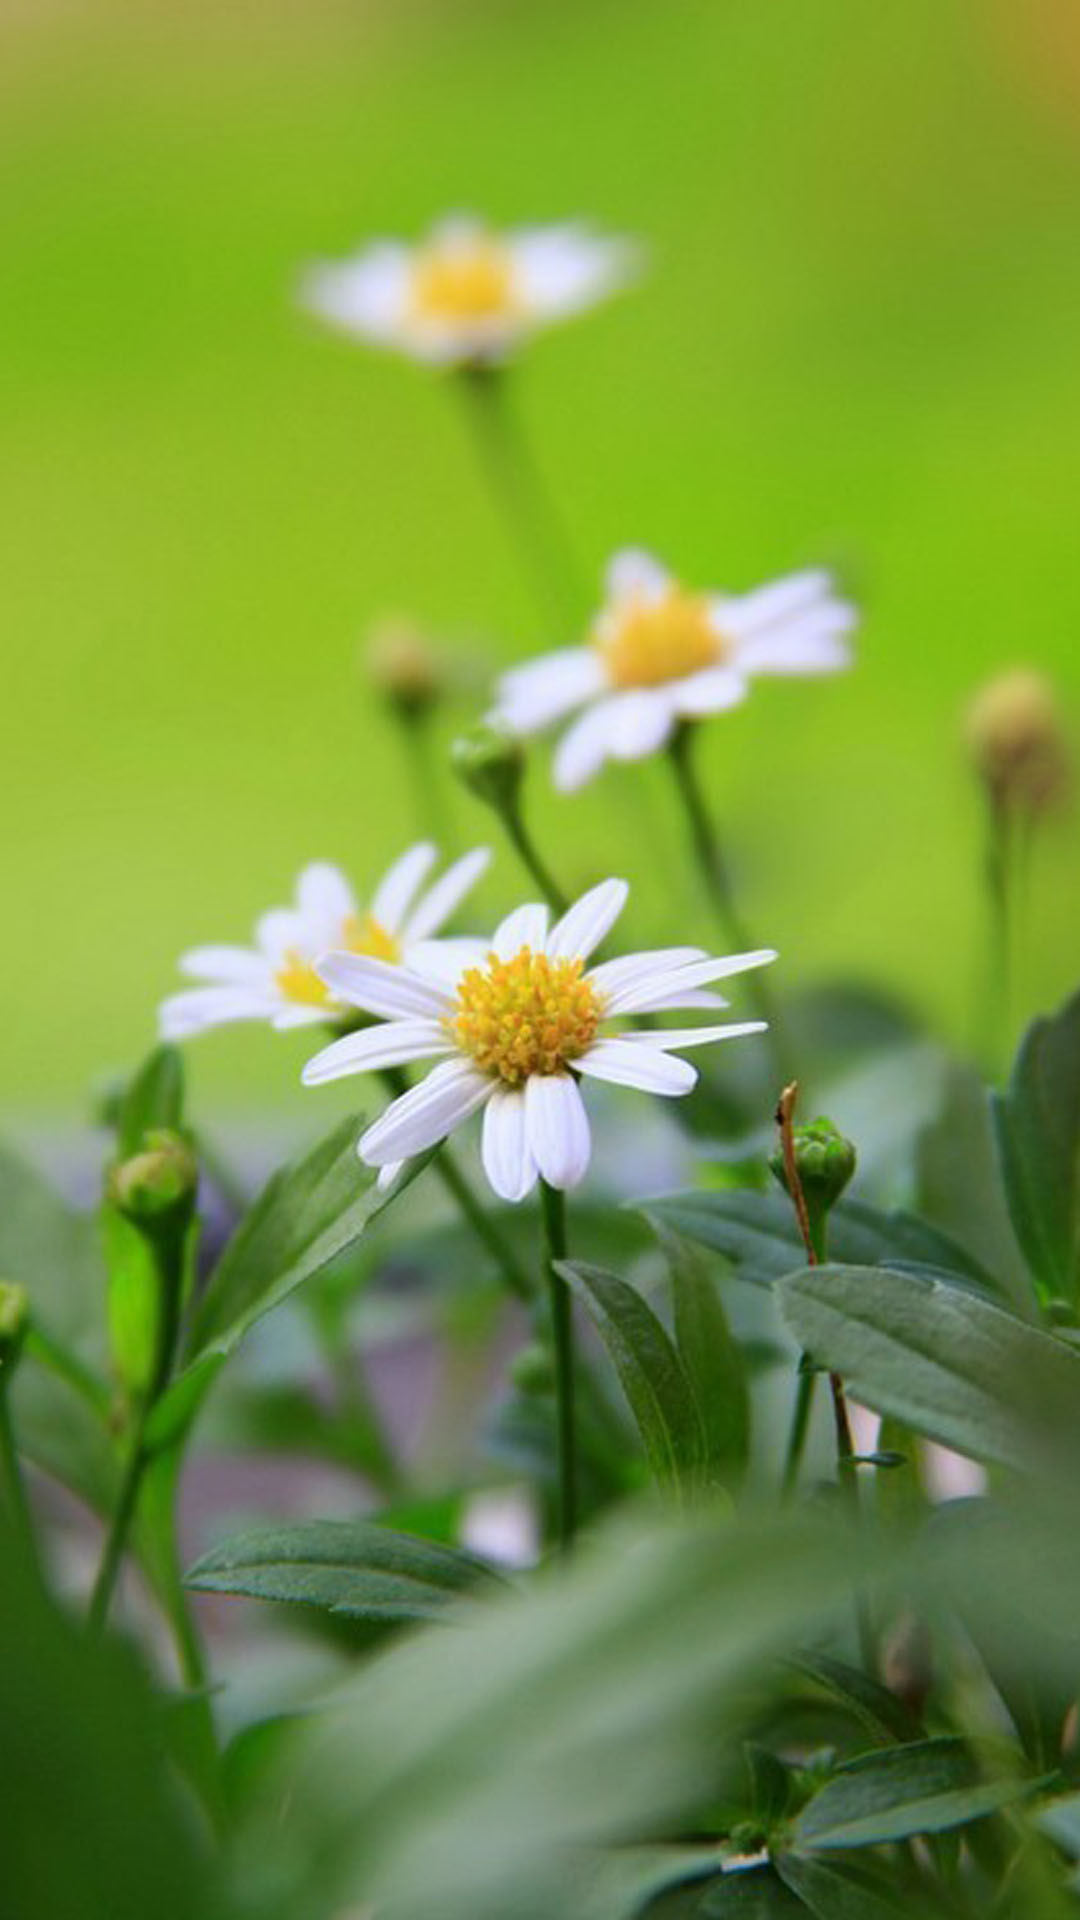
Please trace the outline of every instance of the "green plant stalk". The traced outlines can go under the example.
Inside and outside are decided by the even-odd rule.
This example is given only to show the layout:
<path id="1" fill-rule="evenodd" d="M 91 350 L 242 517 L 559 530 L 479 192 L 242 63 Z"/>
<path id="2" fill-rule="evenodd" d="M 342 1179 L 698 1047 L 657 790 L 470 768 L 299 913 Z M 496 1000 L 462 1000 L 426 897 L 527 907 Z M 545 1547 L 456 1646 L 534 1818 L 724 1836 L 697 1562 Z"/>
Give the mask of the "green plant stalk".
<path id="1" fill-rule="evenodd" d="M 569 904 L 568 898 L 543 860 L 527 827 L 518 801 L 514 800 L 499 810 L 508 838 L 530 877 L 534 880 L 545 900 L 555 914 L 560 916 L 565 913 Z"/>
<path id="2" fill-rule="evenodd" d="M 36 1538 L 12 1424 L 8 1388 L 8 1373 L 0 1371 L 0 1488 L 11 1515 L 15 1531 L 22 1544 L 28 1566 L 37 1569 L 38 1561 Z"/>
<path id="3" fill-rule="evenodd" d="M 569 1289 L 555 1265 L 567 1257 L 565 1202 L 563 1194 L 540 1180 L 540 1196 L 544 1238 L 544 1269 L 550 1304 L 556 1408 L 558 1491 L 557 1519 L 559 1551 L 565 1556 L 572 1550 L 577 1526 L 577 1475 L 572 1303 Z"/>
<path id="4" fill-rule="evenodd" d="M 396 716 L 396 723 L 402 746 L 402 756 L 406 764 L 413 797 L 414 818 L 418 831 L 425 836 L 437 837 L 445 856 L 452 852 L 451 837 L 447 831 L 447 808 L 439 796 L 431 731 L 431 717 L 428 710 L 417 712 L 399 712 Z"/>
<path id="5" fill-rule="evenodd" d="M 579 617 L 587 604 L 571 542 L 508 398 L 506 371 L 487 363 L 463 367 L 457 379 L 481 466 L 494 501 L 523 570 L 548 617 L 554 617 L 561 629 Z"/>
<path id="6" fill-rule="evenodd" d="M 988 950 L 984 974 L 982 1046 L 991 1069 L 996 1073 L 1006 1053 L 1011 1004 L 1015 866 L 1013 825 L 1007 799 L 997 792 L 988 797 L 985 874 L 988 932 Z"/>
<path id="7" fill-rule="evenodd" d="M 785 1500 L 791 1497 L 798 1480 L 810 1424 L 817 1374 L 807 1366 L 798 1371 L 795 1396 L 782 1476 L 782 1495 Z"/>

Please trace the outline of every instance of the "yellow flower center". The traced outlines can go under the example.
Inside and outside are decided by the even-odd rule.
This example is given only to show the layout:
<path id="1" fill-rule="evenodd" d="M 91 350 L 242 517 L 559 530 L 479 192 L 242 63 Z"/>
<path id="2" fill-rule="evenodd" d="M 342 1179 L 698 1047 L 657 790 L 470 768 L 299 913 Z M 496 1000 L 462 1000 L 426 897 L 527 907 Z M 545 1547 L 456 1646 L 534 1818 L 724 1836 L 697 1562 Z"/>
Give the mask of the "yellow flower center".
<path id="1" fill-rule="evenodd" d="M 552 959 L 525 946 L 510 960 L 502 961 L 491 953 L 486 966 L 469 969 L 459 983 L 456 1009 L 446 1020 L 454 1042 L 485 1072 L 498 1076 L 507 1086 L 518 1087 L 533 1074 L 549 1075 L 560 1071 L 586 1051 L 594 1039 L 603 1013 L 603 1001 L 583 975 L 582 960 Z"/>
<path id="2" fill-rule="evenodd" d="M 515 309 L 513 264 L 508 253 L 497 241 L 481 235 L 472 238 L 438 242 L 420 252 L 413 267 L 411 292 L 414 314 L 426 320 L 457 322 L 480 321 L 505 317 Z"/>
<path id="3" fill-rule="evenodd" d="M 610 630 L 600 634 L 596 640 L 612 684 L 619 688 L 650 687 L 688 675 L 716 663 L 726 652 L 724 639 L 710 623 L 706 600 L 674 585 L 657 601 L 634 600 L 619 614 Z"/>
<path id="4" fill-rule="evenodd" d="M 275 976 L 276 984 L 285 998 L 302 1005 L 330 1009 L 334 996 L 315 972 L 310 960 L 304 958 L 298 949 L 288 949 Z M 342 927 L 338 949 L 381 959 L 397 965 L 401 959 L 400 943 L 370 914 L 350 914 Z"/>

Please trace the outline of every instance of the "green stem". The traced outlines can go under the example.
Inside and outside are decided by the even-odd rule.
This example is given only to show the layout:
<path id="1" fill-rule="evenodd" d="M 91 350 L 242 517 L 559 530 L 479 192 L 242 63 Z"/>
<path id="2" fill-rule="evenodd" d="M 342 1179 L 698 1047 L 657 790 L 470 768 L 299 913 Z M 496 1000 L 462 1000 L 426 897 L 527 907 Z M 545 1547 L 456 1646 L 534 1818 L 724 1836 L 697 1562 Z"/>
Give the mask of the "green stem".
<path id="1" fill-rule="evenodd" d="M 566 1259 L 567 1250 L 564 1194 L 540 1180 L 541 1209 L 545 1241 L 544 1268 L 549 1292 L 554 1363 L 557 1433 L 558 1489 L 557 1525 L 560 1552 L 565 1555 L 572 1549 L 577 1525 L 577 1488 L 572 1305 L 569 1289 L 557 1270 L 557 1263 Z"/>
<path id="2" fill-rule="evenodd" d="M 565 913 L 569 904 L 568 899 L 540 855 L 524 821 L 519 805 L 516 801 L 500 810 L 500 815 L 509 838 L 527 871 L 535 882 L 547 903 L 558 916 Z"/>
<path id="3" fill-rule="evenodd" d="M 989 798 L 985 868 L 988 921 L 988 953 L 985 973 L 983 1042 L 988 1060 L 996 1072 L 1006 1047 L 1011 999 L 1013 894 L 1013 837 L 1008 805 L 1003 795 L 992 793 Z"/>
<path id="4" fill-rule="evenodd" d="M 439 794 L 435 774 L 435 761 L 432 749 L 429 711 L 403 712 L 398 715 L 398 728 L 413 794 L 414 819 L 419 832 L 438 839 L 445 856 L 451 851 L 451 836 L 447 829 L 447 809 Z"/>
<path id="5" fill-rule="evenodd" d="M 802 1364 L 797 1375 L 796 1392 L 782 1478 L 782 1494 L 785 1499 L 790 1497 L 797 1483 L 808 1433 L 817 1376 L 811 1368 Z"/>
<path id="6" fill-rule="evenodd" d="M 587 604 L 569 537 L 529 448 L 528 442 L 509 402 L 505 372 L 491 365 L 475 365 L 463 368 L 457 385 L 464 396 L 475 445 L 491 492 L 525 572 L 548 615 L 555 617 L 560 627 L 578 617 Z"/>
<path id="7" fill-rule="evenodd" d="M 28 1566 L 37 1568 L 37 1551 L 32 1518 L 20 1464 L 11 1418 L 7 1378 L 0 1374 L 0 1485 L 5 1503 L 9 1509 L 15 1531 L 22 1544 Z"/>

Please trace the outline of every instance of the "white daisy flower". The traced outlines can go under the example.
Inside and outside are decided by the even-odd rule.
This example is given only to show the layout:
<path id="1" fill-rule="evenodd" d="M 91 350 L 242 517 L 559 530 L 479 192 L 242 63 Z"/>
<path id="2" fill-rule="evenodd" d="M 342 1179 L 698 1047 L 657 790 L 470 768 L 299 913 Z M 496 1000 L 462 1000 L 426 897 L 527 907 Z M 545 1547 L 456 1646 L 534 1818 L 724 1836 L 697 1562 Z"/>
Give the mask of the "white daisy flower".
<path id="1" fill-rule="evenodd" d="M 578 223 L 498 233 L 473 217 L 457 216 L 439 223 L 425 240 L 415 245 L 394 241 L 377 241 L 343 263 L 315 265 L 303 279 L 302 300 L 317 315 L 346 331 L 430 363 L 474 366 L 500 360 L 531 332 L 584 310 L 622 286 L 634 272 L 635 252 L 626 242 L 598 236 Z"/>
<path id="2" fill-rule="evenodd" d="M 366 909 L 360 908 L 345 876 L 331 863 L 313 863 L 298 878 L 293 907 L 270 909 L 257 923 L 252 947 L 219 945 L 194 948 L 180 958 L 180 969 L 204 983 L 169 997 L 159 1011 L 161 1037 L 177 1041 L 218 1025 L 243 1020 L 264 1020 L 279 1030 L 323 1022 L 349 1014 L 350 1008 L 336 999 L 313 965 L 322 955 L 338 950 L 375 959 L 388 970 L 404 968 L 416 950 L 438 947 L 431 937 L 446 923 L 489 863 L 490 851 L 479 847 L 460 858 L 431 887 L 422 887 L 438 856 L 434 846 L 421 842 L 399 857 L 376 888 Z M 453 954 L 457 941 L 442 942 Z"/>
<path id="3" fill-rule="evenodd" d="M 586 645 L 557 651 L 509 671 L 498 684 L 496 715 L 518 733 L 532 733 L 579 708 L 584 709 L 560 740 L 554 763 L 555 784 L 566 792 L 580 787 L 609 759 L 636 760 L 664 746 L 679 722 L 699 719 L 742 702 L 752 676 L 817 674 L 839 670 L 851 663 L 847 637 L 855 622 L 855 609 L 837 596 L 828 572 L 804 571 L 736 597 L 688 590 L 646 553 L 629 549 L 616 555 L 608 568 L 605 602 Z"/>
<path id="4" fill-rule="evenodd" d="M 584 1177 L 590 1157 L 590 1132 L 579 1080 L 590 1077 L 670 1097 L 689 1093 L 698 1076 L 679 1050 L 762 1031 L 763 1021 L 673 1029 L 619 1029 L 630 1016 L 726 1002 L 701 990 L 718 980 L 774 960 L 771 949 L 717 959 L 692 946 L 636 953 L 586 969 L 589 956 L 609 933 L 628 896 L 626 882 L 610 878 L 581 897 L 552 928 L 544 905 L 523 905 L 502 921 L 488 946 L 478 941 L 465 956 L 421 950 L 407 967 L 391 968 L 376 957 L 333 953 L 318 964 L 319 975 L 339 998 L 382 1018 L 379 1025 L 349 1034 L 318 1053 L 302 1072 L 306 1085 L 426 1059 L 439 1061 L 423 1080 L 392 1103 L 360 1139 L 357 1152 L 370 1166 L 393 1167 L 439 1143 L 468 1117 L 483 1108 L 482 1157 L 488 1180 L 500 1199 L 522 1201 L 541 1177 L 554 1188 L 573 1188 Z"/>

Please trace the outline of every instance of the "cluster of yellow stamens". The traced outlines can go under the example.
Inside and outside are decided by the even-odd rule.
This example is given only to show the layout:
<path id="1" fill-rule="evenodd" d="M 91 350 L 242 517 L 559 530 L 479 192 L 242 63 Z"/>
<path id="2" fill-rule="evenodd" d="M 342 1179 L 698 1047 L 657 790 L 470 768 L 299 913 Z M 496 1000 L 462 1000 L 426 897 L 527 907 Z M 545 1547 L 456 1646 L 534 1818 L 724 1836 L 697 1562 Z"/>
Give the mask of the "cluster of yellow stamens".
<path id="1" fill-rule="evenodd" d="M 614 617 L 611 627 L 600 631 L 596 639 L 612 683 L 619 688 L 650 687 L 683 677 L 716 663 L 724 655 L 725 643 L 709 620 L 707 600 L 673 585 L 657 600 L 634 599 Z"/>
<path id="2" fill-rule="evenodd" d="M 502 318 L 514 311 L 515 299 L 513 263 L 507 251 L 494 240 L 482 235 L 466 238 L 456 238 L 431 245 L 419 254 L 412 269 L 411 295 L 414 312 L 424 319 L 440 321 L 479 321 Z"/>
<path id="3" fill-rule="evenodd" d="M 329 1010 L 334 996 L 314 971 L 311 961 L 304 958 L 297 948 L 287 950 L 275 975 L 276 984 L 285 998 L 302 1005 Z M 354 914 L 347 916 L 335 949 L 366 955 L 396 964 L 401 960 L 400 942 L 369 914 Z"/>
<path id="4" fill-rule="evenodd" d="M 595 1039 L 604 1008 L 600 997 L 584 977 L 582 960 L 554 959 L 525 947 L 507 961 L 490 954 L 486 967 L 471 968 L 459 982 L 456 1008 L 446 1021 L 455 1042 L 484 1071 L 497 1076 L 509 1086 L 520 1087 L 529 1076 L 555 1074 L 582 1055 Z"/>

